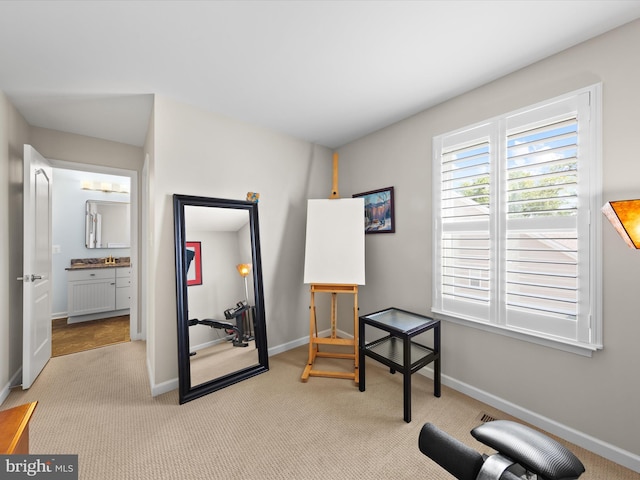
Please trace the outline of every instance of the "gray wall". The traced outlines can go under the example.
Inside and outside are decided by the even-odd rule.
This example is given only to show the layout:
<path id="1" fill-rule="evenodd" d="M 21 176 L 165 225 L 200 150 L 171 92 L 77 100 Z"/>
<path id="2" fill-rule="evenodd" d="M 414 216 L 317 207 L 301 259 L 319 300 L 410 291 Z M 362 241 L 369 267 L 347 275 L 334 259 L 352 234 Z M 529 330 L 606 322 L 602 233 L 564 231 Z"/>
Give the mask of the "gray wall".
<path id="1" fill-rule="evenodd" d="M 38 127 L 30 127 L 30 140 L 33 146 L 46 158 L 91 165 L 104 166 L 141 172 L 143 160 L 142 148 L 115 142 Z"/>
<path id="2" fill-rule="evenodd" d="M 368 235 L 366 239 L 367 285 L 361 289 L 360 302 L 361 311 L 373 311 L 390 305 L 428 314 L 431 306 L 432 224 L 431 197 L 432 137 L 504 113 L 598 82 L 603 83 L 604 200 L 631 198 L 640 198 L 640 170 L 638 134 L 640 130 L 640 69 L 635 46 L 640 45 L 640 20 L 625 26 L 425 111 L 413 117 L 340 148 L 342 191 L 349 194 L 390 186 L 395 186 L 396 233 L 391 235 Z M 640 293 L 637 278 L 640 267 L 640 254 L 627 248 L 608 224 L 603 226 L 604 348 L 589 358 L 451 323 L 443 324 L 443 372 L 450 384 L 504 407 L 514 406 L 513 411 L 535 420 L 564 425 L 636 455 L 636 469 L 640 464 L 640 395 L 638 343 L 640 339 Z"/>
<path id="3" fill-rule="evenodd" d="M 148 262 L 150 283 L 148 316 L 151 320 L 147 337 L 147 353 L 153 391 L 157 393 L 176 387 L 177 369 L 174 244 L 172 198 L 174 193 L 244 200 L 248 191 L 260 193 L 259 218 L 268 342 L 270 348 L 308 336 L 308 287 L 303 284 L 304 242 L 307 198 L 328 198 L 331 186 L 331 151 L 303 141 L 176 102 L 162 96 L 155 96 L 154 123 L 146 149 L 150 159 L 151 183 L 148 227 L 152 233 L 144 261 Z"/>
<path id="4" fill-rule="evenodd" d="M 22 229 L 23 203 L 22 187 L 23 175 L 23 145 L 29 142 L 29 131 L 28 124 L 10 103 L 4 94 L 0 90 L 0 402 L 4 400 L 9 384 L 19 383 L 21 379 L 17 376 L 22 364 L 22 283 L 17 281 L 17 277 L 22 276 L 23 233 Z"/>

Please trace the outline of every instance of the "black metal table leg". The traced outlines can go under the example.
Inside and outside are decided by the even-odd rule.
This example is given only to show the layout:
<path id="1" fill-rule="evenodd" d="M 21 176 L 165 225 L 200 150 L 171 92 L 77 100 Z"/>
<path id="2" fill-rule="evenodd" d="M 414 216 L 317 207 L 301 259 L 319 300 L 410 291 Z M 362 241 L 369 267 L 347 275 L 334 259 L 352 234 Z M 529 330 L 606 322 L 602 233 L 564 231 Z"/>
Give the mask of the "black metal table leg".
<path id="1" fill-rule="evenodd" d="M 359 358 L 359 380 L 358 384 L 360 393 L 365 391 L 365 332 L 365 326 L 363 322 L 359 322 L 358 330 L 359 338 L 359 348 L 358 352 Z"/>
<path id="2" fill-rule="evenodd" d="M 441 396 L 441 371 L 440 344 L 441 340 L 440 333 L 440 322 L 434 328 L 434 350 L 437 356 L 434 362 L 434 396 L 439 397 Z"/>
<path id="3" fill-rule="evenodd" d="M 403 380 L 404 413 L 404 421 L 408 423 L 411 422 L 411 374 L 412 376 L 411 367 L 411 342 L 409 337 L 405 336 L 403 339 L 403 361 L 404 365 Z"/>

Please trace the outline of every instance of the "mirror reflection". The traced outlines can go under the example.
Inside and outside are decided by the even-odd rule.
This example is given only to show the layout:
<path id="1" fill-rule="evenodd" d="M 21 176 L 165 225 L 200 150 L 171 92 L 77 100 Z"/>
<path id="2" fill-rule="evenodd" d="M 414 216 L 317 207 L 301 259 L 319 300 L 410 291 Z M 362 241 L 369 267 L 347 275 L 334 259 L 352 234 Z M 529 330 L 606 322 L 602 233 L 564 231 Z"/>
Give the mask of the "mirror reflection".
<path id="1" fill-rule="evenodd" d="M 130 204 L 123 202 L 115 202 L 96 200 L 87 200 L 85 206 L 85 244 L 86 248 L 130 248 Z"/>
<path id="2" fill-rule="evenodd" d="M 180 403 L 184 402 L 262 372 L 268 368 L 267 361 L 258 230 L 257 225 L 257 203 L 175 195 L 174 200 L 176 219 L 176 266 L 178 290 L 178 315 L 180 391 Z"/>
<path id="3" fill-rule="evenodd" d="M 253 288 L 249 289 L 249 283 L 253 284 L 249 216 L 248 211 L 195 206 L 185 206 L 185 233 L 187 256 L 187 281 L 191 385 L 196 386 L 209 380 L 258 363 L 258 356 L 252 331 L 254 304 Z"/>

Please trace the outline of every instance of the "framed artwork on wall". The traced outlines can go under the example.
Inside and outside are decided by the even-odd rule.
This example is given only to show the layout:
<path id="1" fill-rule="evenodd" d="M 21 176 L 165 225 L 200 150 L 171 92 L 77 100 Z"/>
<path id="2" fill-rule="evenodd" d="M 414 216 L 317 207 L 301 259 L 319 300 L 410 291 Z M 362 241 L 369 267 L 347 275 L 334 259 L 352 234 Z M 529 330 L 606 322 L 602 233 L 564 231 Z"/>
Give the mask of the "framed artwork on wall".
<path id="1" fill-rule="evenodd" d="M 352 195 L 354 198 L 359 197 L 364 197 L 365 234 L 378 233 L 395 233 L 394 203 L 394 187 L 387 187 L 380 189 Z"/>
<path id="2" fill-rule="evenodd" d="M 201 251 L 201 242 L 187 242 L 186 241 L 187 260 L 187 286 L 198 285 L 202 285 L 202 274 Z"/>

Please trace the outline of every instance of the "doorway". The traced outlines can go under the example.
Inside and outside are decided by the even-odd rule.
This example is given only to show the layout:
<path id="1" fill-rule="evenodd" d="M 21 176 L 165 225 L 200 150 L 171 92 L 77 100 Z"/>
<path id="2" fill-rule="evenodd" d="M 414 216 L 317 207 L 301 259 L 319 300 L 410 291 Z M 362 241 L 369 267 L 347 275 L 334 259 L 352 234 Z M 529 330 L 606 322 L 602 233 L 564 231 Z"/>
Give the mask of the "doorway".
<path id="1" fill-rule="evenodd" d="M 52 358 L 65 355 L 130 341 L 130 315 L 121 315 L 112 317 L 77 323 L 67 323 L 67 318 L 52 319 Z"/>
<path id="2" fill-rule="evenodd" d="M 138 201 L 137 172 L 133 171 L 50 159 L 54 176 L 52 201 L 53 219 L 52 276 L 54 287 L 51 309 L 52 327 L 52 356 L 67 354 L 125 341 L 142 339 L 142 332 L 139 326 L 137 289 L 139 272 L 137 249 L 138 243 Z M 128 311 L 117 310 L 111 318 L 98 318 L 83 322 L 67 324 L 67 272 L 71 259 L 100 258 L 109 256 L 116 258 L 129 258 L 131 267 L 130 307 Z M 109 201 L 130 203 L 130 247 L 89 249 L 85 243 L 85 200 L 105 198 Z M 82 189 L 88 185 L 106 185 L 112 185 L 112 191 Z M 96 317 L 106 317 L 110 311 Z"/>

